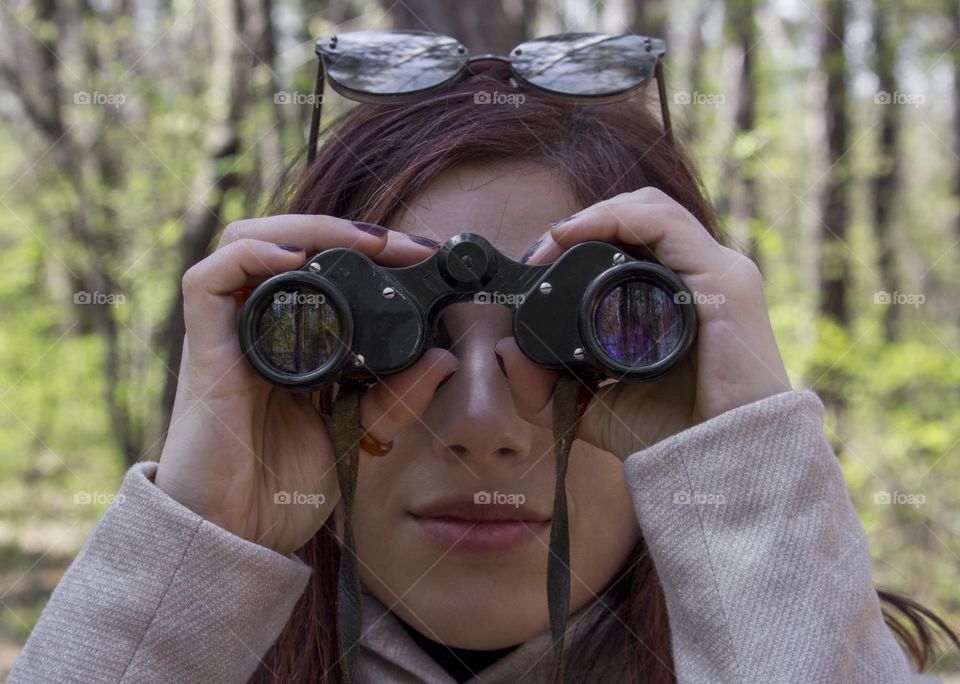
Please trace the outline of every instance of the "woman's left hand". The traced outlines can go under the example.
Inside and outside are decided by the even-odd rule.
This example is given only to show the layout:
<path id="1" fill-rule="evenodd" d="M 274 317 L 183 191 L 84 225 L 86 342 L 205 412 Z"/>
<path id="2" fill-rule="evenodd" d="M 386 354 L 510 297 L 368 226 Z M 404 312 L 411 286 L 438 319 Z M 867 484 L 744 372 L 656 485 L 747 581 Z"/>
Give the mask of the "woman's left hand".
<path id="1" fill-rule="evenodd" d="M 631 245 L 642 245 L 651 250 L 662 264 L 676 273 L 694 296 L 698 318 L 697 342 L 688 357 L 669 373 L 649 382 L 608 384 L 598 389 L 588 405 L 577 431 L 577 437 L 624 460 L 631 454 L 694 425 L 729 410 L 792 389 L 771 329 L 760 271 L 749 258 L 719 244 L 690 212 L 658 188 L 647 187 L 594 204 L 552 228 L 526 263 L 549 263 L 578 242 L 596 240 Z M 522 418 L 548 429 L 552 428 L 552 392 L 559 374 L 527 360 L 512 337 L 500 340 L 495 348 L 504 361 L 515 405 Z"/>

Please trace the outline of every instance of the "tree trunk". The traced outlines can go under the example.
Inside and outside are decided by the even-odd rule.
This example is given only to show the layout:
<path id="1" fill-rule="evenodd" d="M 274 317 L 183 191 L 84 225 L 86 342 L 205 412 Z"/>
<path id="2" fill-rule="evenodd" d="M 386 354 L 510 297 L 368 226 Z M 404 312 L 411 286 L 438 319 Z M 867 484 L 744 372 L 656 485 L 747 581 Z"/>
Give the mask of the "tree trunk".
<path id="1" fill-rule="evenodd" d="M 819 256 L 820 294 L 820 312 L 845 328 L 849 326 L 848 290 L 850 271 L 846 240 L 849 215 L 849 192 L 847 150 L 848 145 L 847 82 L 843 39 L 845 34 L 846 21 L 845 0 L 827 0 L 821 60 L 826 76 L 826 99 L 824 107 L 829 169 L 826 175 L 826 186 L 822 197 Z"/>
<path id="2" fill-rule="evenodd" d="M 406 0 L 402 2 L 382 2 L 393 20 L 394 28 L 435 32 L 455 38 L 467 47 L 471 54 L 492 53 L 505 55 L 529 37 L 529 27 L 537 8 L 538 0 L 522 0 L 518 3 L 491 2 L 487 0 L 459 0 L 453 10 L 453 5 L 432 0 Z M 506 7 L 515 7 L 520 11 L 509 13 Z"/>
<path id="3" fill-rule="evenodd" d="M 667 39 L 667 30 L 668 8 L 664 0 L 635 0 L 632 4 L 633 14 L 630 24 L 630 30 L 634 33 L 640 35 Z"/>
<path id="4" fill-rule="evenodd" d="M 955 160 L 954 189 L 953 195 L 955 200 L 960 199 L 960 49 L 958 45 L 960 41 L 960 0 L 950 0 L 949 5 L 952 34 L 948 42 L 951 47 L 949 51 L 952 57 L 953 67 L 953 102 L 954 116 L 953 123 L 954 127 L 953 154 Z M 955 238 L 960 242 L 960 210 L 955 217 Z"/>
<path id="5" fill-rule="evenodd" d="M 897 41 L 891 39 L 890 30 L 893 24 L 891 14 L 897 9 L 893 3 L 882 0 L 877 0 L 874 10 L 875 71 L 879 81 L 879 89 L 880 139 L 878 143 L 878 165 L 872 181 L 873 220 L 878 252 L 878 265 L 882 290 L 890 294 L 899 291 L 899 280 L 892 232 L 895 222 L 894 209 L 897 205 L 898 173 L 902 162 L 898 146 L 901 121 L 899 105 L 890 102 L 884 103 L 883 93 L 892 94 L 898 90 L 895 77 L 896 47 Z M 896 339 L 900 307 L 890 303 L 884 308 L 883 316 L 885 340 L 890 341 Z"/>
<path id="6" fill-rule="evenodd" d="M 259 37 L 251 27 L 258 24 L 265 30 L 272 30 L 270 17 L 258 17 L 258 11 L 267 5 L 251 0 L 233 0 L 231 13 L 225 1 L 212 4 L 211 12 L 222 10 L 218 16 L 232 16 L 233 25 L 229 31 L 217 32 L 213 69 L 220 73 L 230 73 L 230 78 L 225 83 L 228 90 L 215 95 L 229 98 L 230 105 L 222 119 L 209 125 L 206 146 L 206 159 L 193 184 L 193 196 L 199 199 L 184 216 L 184 229 L 180 243 L 180 262 L 178 282 L 190 267 L 204 258 L 214 237 L 224 225 L 222 214 L 224 198 L 231 189 L 241 186 L 244 180 L 232 170 L 218 176 L 218 171 L 232 158 L 242 153 L 240 125 L 250 105 L 251 97 L 250 84 L 254 82 L 253 73 L 258 64 L 245 46 L 257 44 Z M 162 336 L 162 343 L 166 349 L 166 379 L 162 397 L 163 427 L 169 424 L 176 392 L 184 332 L 183 297 L 178 285 Z M 223 88 L 223 82 L 214 81 L 212 88 Z"/>
<path id="7" fill-rule="evenodd" d="M 757 236 L 752 235 L 753 225 L 759 210 L 755 176 L 749 161 L 736 156 L 736 140 L 742 136 L 752 134 L 756 124 L 755 48 L 758 40 L 755 15 L 756 9 L 754 0 L 729 0 L 727 4 L 726 27 L 731 39 L 740 48 L 741 62 L 738 77 L 737 104 L 732 138 L 730 144 L 731 150 L 724 162 L 724 169 L 721 179 L 723 189 L 718 195 L 717 202 L 718 212 L 722 215 L 731 214 L 739 228 L 739 232 L 745 240 L 747 254 L 757 265 L 761 265 Z"/>

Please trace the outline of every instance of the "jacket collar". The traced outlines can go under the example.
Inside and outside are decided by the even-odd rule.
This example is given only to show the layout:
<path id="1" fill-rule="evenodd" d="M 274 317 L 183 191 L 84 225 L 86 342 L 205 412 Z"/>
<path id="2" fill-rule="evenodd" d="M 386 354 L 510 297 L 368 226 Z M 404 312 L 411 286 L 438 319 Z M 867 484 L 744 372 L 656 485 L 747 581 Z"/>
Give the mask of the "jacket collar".
<path id="1" fill-rule="evenodd" d="M 398 681 L 416 681 L 456 684 L 454 680 L 413 640 L 390 610 L 364 587 L 362 591 L 363 615 L 363 628 L 358 667 L 373 680 L 388 674 Z M 519 681 L 532 682 L 547 681 L 552 670 L 552 639 L 549 629 L 522 644 L 515 650 L 504 656 L 469 680 L 465 684 L 512 684 Z M 588 632 L 608 611 L 599 598 L 595 597 L 572 613 L 568 621 L 566 641 L 568 645 Z M 397 675 L 402 672 L 402 680 Z"/>

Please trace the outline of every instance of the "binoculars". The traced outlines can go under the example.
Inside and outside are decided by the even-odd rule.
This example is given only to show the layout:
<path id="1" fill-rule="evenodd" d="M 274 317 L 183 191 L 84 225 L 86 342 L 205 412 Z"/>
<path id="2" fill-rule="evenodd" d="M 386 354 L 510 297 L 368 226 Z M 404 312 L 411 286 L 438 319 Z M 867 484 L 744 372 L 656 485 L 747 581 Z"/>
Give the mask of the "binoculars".
<path id="1" fill-rule="evenodd" d="M 692 295 L 678 276 L 658 263 L 635 259 L 613 244 L 599 241 L 582 242 L 570 248 L 551 264 L 520 264 L 496 250 L 484 237 L 469 232 L 451 236 L 434 255 L 417 264 L 398 268 L 381 267 L 363 254 L 348 248 L 333 248 L 315 255 L 300 269 L 273 276 L 254 289 L 241 309 L 238 322 L 240 347 L 253 369 L 267 381 L 286 389 L 313 390 L 334 382 L 368 385 L 415 362 L 426 348 L 439 345 L 437 322 L 443 307 L 461 301 L 504 305 L 513 311 L 513 334 L 521 351 L 536 364 L 584 378 L 642 382 L 666 373 L 681 360 L 693 345 L 698 322 Z"/>

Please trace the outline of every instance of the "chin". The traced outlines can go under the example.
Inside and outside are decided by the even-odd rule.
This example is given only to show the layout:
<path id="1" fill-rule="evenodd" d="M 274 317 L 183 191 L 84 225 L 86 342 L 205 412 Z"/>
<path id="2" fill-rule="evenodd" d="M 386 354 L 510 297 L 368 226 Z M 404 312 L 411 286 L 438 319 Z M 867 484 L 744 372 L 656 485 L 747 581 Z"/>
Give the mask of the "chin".
<path id="1" fill-rule="evenodd" d="M 431 572 L 418 581 L 401 582 L 389 587 L 366 575 L 362 578 L 365 585 L 400 618 L 429 638 L 452 647 L 480 650 L 505 648 L 524 642 L 549 629 L 544 573 L 535 573 L 535 578 L 514 577 L 514 581 L 508 581 L 498 573 L 496 577 L 488 575 L 472 576 L 464 567 L 436 576 Z M 396 603 L 398 596 L 403 596 L 402 603 Z"/>

